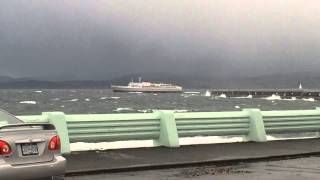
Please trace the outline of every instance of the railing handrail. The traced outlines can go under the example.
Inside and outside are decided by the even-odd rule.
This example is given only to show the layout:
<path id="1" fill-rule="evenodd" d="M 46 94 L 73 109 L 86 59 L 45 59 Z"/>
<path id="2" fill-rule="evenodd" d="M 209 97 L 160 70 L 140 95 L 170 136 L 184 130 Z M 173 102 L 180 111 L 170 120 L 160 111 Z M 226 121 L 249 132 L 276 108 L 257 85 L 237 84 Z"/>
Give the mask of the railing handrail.
<path id="1" fill-rule="evenodd" d="M 266 134 L 275 133 L 320 132 L 320 107 L 313 110 L 262 111 L 258 109 L 244 109 L 240 111 L 210 112 L 177 112 L 166 110 L 157 110 L 150 113 L 101 114 L 65 114 L 62 112 L 45 112 L 40 115 L 30 115 L 16 116 L 26 122 L 31 123 L 46 122 L 55 125 L 57 131 L 61 138 L 63 154 L 70 153 L 70 142 L 75 142 L 79 140 L 90 142 L 133 140 L 147 140 L 151 138 L 155 141 L 155 146 L 179 147 L 179 137 L 184 137 L 220 135 L 234 135 L 245 136 L 248 141 L 263 142 L 267 141 Z"/>

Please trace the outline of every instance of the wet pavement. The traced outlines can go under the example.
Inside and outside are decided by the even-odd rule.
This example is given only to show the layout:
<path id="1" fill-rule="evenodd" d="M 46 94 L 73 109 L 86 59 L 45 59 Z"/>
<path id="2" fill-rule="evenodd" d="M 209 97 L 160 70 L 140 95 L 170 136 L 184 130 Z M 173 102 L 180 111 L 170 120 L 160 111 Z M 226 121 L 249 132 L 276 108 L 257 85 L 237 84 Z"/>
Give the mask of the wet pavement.
<path id="1" fill-rule="evenodd" d="M 261 143 L 248 142 L 246 143 L 238 143 L 216 144 L 198 145 L 182 146 L 179 148 L 173 148 L 159 147 L 149 148 L 123 149 L 100 151 L 74 152 L 66 157 L 68 161 L 67 170 L 68 173 L 77 173 L 102 171 L 107 172 L 121 171 L 124 172 L 129 170 L 132 171 L 139 169 L 155 169 L 173 167 L 180 167 L 188 165 L 203 164 L 221 164 L 221 162 L 247 162 L 251 160 L 270 158 L 281 157 L 316 154 L 320 154 L 320 143 L 319 139 L 301 139 L 299 140 L 272 141 Z"/>
<path id="2" fill-rule="evenodd" d="M 268 161 L 251 163 L 241 163 L 230 166 L 203 166 L 183 168 L 177 168 L 158 170 L 139 171 L 133 172 L 114 173 L 90 175 L 67 177 L 66 180 L 141 180 L 168 180 L 183 179 L 190 180 L 188 179 L 207 180 L 249 180 L 303 180 L 316 180 L 320 179 L 320 157 L 316 156 L 301 158 L 272 161 Z"/>

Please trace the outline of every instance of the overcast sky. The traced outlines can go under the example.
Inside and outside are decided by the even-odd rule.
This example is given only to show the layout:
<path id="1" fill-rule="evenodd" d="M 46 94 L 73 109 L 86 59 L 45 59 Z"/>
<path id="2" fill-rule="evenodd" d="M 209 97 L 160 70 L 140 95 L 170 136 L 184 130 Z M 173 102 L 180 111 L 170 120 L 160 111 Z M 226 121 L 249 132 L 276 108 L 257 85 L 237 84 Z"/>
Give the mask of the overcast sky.
<path id="1" fill-rule="evenodd" d="M 47 0 L 0 0 L 0 75 L 7 75 L 17 77 L 55 78 L 70 79 L 105 79 L 138 72 L 168 72 L 180 74 L 194 74 L 210 76 L 248 76 L 283 72 L 318 71 L 320 63 L 320 0 L 314 0 L 177 0 Z"/>

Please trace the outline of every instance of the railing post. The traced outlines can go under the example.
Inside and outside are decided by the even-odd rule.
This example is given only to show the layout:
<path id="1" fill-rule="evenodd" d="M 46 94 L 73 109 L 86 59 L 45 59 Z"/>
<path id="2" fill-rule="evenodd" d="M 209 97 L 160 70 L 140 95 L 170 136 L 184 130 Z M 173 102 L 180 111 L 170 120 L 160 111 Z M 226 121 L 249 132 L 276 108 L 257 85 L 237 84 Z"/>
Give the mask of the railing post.
<path id="1" fill-rule="evenodd" d="M 159 145 L 165 146 L 168 147 L 179 147 L 179 141 L 177 129 L 175 120 L 174 113 L 173 111 L 158 111 L 160 115 L 160 132 Z"/>
<path id="2" fill-rule="evenodd" d="M 243 111 L 247 112 L 249 116 L 250 120 L 250 124 L 248 138 L 249 141 L 262 142 L 266 142 L 267 140 L 266 132 L 265 129 L 262 115 L 260 109 L 243 109 Z"/>
<path id="3" fill-rule="evenodd" d="M 320 138 L 320 129 L 317 133 L 316 131 L 316 137 L 319 138 Z M 316 107 L 316 109 L 319 113 L 320 115 L 320 107 Z"/>
<path id="4" fill-rule="evenodd" d="M 66 121 L 66 117 L 64 113 L 62 112 L 43 112 L 42 115 L 47 117 L 48 121 L 56 127 L 56 129 L 61 141 L 61 153 L 64 154 L 69 154 L 70 152 L 70 143 L 68 133 L 67 125 Z"/>

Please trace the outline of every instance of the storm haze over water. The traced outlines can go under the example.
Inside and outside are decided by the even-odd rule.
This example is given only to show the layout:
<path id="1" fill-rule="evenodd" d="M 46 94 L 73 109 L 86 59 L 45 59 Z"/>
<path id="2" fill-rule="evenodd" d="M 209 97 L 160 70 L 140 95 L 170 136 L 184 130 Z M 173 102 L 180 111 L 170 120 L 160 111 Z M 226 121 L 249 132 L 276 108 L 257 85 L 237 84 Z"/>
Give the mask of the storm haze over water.
<path id="1" fill-rule="evenodd" d="M 132 73 L 149 72 L 195 75 L 201 75 L 209 77 L 230 77 L 267 75 L 279 73 L 288 73 L 318 71 L 320 63 L 320 2 L 316 0 L 305 1 L 301 0 L 214 0 L 182 0 L 99 0 L 95 1 L 77 0 L 40 0 L 1 0 L 0 5 L 0 75 L 19 77 L 28 77 L 53 80 L 100 80 L 114 78 Z"/>

